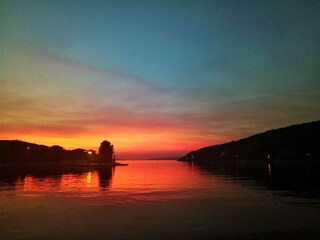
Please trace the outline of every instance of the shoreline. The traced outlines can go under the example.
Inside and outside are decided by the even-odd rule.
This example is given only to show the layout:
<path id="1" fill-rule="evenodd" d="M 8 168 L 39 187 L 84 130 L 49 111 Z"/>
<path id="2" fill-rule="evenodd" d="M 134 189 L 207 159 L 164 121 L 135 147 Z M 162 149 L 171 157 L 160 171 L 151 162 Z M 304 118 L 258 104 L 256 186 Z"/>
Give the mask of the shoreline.
<path id="1" fill-rule="evenodd" d="M 45 164 L 47 163 L 33 163 L 35 164 L 29 163 L 13 163 L 11 164 L 0 164 L 0 167 L 12 167 L 17 166 L 22 167 L 20 166 L 31 167 L 51 167 L 64 166 L 68 167 L 79 166 L 88 167 L 93 166 L 91 167 L 104 166 L 112 167 L 119 166 L 127 166 L 130 164 L 122 163 L 110 163 L 112 164 L 106 163 L 91 163 L 87 164 L 81 163 L 75 163 L 71 164 L 57 163 L 55 164 L 51 163 Z"/>

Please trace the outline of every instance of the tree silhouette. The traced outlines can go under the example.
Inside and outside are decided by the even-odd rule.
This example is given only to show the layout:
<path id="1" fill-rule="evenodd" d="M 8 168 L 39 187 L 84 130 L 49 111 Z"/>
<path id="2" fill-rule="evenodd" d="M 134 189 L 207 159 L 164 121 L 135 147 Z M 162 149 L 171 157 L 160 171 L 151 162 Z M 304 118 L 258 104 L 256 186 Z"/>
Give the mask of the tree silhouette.
<path id="1" fill-rule="evenodd" d="M 101 160 L 109 162 L 112 162 L 113 160 L 113 155 L 114 153 L 113 146 L 109 141 L 105 140 L 100 145 L 99 149 L 99 153 Z"/>

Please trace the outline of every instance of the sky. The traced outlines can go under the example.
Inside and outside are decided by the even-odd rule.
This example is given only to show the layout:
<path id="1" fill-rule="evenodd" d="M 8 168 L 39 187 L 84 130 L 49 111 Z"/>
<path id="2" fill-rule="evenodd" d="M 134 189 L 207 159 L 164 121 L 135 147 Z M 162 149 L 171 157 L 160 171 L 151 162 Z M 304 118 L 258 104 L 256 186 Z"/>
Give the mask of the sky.
<path id="1" fill-rule="evenodd" d="M 148 1 L 133 0 L 127 1 L 36 0 L 0 0 L 0 139 L 15 139 L 47 145 L 60 145 L 68 149 L 80 148 L 97 149 L 104 139 L 113 142 L 118 158 L 139 158 L 181 156 L 190 151 L 203 147 L 235 140 L 271 129 L 320 119 L 320 1 L 272 1 L 253 0 L 201 1 L 152 0 Z"/>

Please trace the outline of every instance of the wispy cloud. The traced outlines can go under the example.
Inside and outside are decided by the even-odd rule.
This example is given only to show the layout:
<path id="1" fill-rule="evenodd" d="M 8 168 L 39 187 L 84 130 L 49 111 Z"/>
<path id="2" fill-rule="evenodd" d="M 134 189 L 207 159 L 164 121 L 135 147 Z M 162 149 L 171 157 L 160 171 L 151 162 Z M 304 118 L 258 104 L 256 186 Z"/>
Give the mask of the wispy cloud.
<path id="1" fill-rule="evenodd" d="M 295 94 L 286 96 L 279 95 L 276 99 L 274 94 L 267 92 L 258 92 L 254 95 L 239 94 L 233 95 L 232 89 L 219 87 L 215 88 L 182 90 L 175 88 L 163 88 L 151 81 L 108 69 L 98 68 L 73 61 L 38 48 L 21 46 L 17 48 L 6 47 L 3 67 L 4 71 L 1 77 L 1 138 L 18 138 L 48 144 L 60 144 L 70 148 L 77 147 L 96 147 L 105 137 L 113 142 L 121 156 L 147 156 L 164 153 L 181 154 L 200 147 L 237 139 L 269 128 L 278 127 L 294 123 L 297 117 L 299 121 L 312 120 L 320 113 L 312 113 L 312 109 L 316 107 Z M 310 102 L 312 103 L 317 96 L 313 96 Z M 286 98 L 288 102 L 280 102 Z"/>

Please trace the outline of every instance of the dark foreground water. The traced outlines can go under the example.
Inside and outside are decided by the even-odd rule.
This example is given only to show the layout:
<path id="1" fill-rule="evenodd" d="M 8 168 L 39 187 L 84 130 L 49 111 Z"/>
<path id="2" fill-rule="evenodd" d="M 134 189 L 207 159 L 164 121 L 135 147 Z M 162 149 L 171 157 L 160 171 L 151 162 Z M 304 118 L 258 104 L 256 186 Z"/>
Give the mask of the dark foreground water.
<path id="1" fill-rule="evenodd" d="M 135 239 L 139 240 L 150 239 L 320 239 L 320 220 L 319 173 L 305 166 L 274 167 L 270 166 L 249 167 L 237 166 L 199 167 L 187 163 L 172 161 L 125 161 L 130 165 L 113 168 L 101 167 L 83 167 L 19 168 L 2 167 L 0 171 L 0 239 Z"/>

